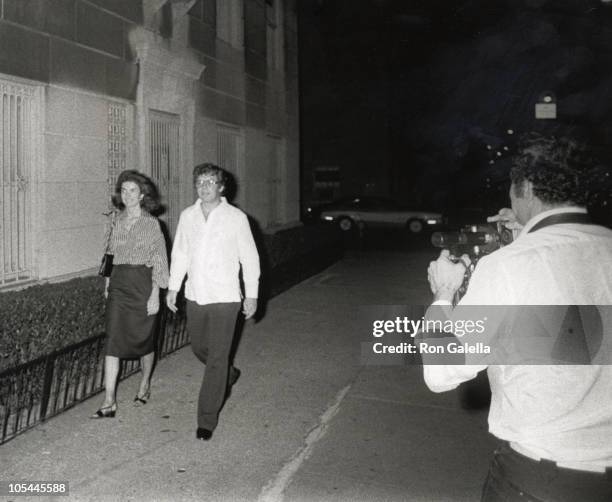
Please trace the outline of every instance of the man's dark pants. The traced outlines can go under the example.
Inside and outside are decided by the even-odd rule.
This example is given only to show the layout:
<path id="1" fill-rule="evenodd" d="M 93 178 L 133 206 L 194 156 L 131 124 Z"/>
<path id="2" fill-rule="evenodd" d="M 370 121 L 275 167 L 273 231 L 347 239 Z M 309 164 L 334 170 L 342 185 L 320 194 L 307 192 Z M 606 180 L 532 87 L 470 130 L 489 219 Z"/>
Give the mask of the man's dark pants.
<path id="1" fill-rule="evenodd" d="M 553 462 L 545 460 L 537 461 L 524 456 L 512 449 L 509 445 L 505 444 L 495 452 L 483 490 L 481 502 L 579 502 L 607 502 L 612 501 L 612 472 L 600 473 L 581 471 L 559 467 Z"/>
<path id="2" fill-rule="evenodd" d="M 218 303 L 203 305 L 187 300 L 187 328 L 191 341 L 191 346 L 196 357 L 206 365 L 198 402 L 198 427 L 213 431 L 217 426 L 219 412 L 224 402 L 228 384 L 229 360 L 237 317 L 241 304 L 240 302 L 224 303 Z"/>

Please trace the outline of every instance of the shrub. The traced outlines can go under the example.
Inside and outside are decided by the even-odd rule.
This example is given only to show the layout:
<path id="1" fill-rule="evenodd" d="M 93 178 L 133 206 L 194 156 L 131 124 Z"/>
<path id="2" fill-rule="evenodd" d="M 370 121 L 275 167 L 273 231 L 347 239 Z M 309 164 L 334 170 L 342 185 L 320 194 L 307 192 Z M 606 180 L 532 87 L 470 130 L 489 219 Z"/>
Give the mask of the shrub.
<path id="1" fill-rule="evenodd" d="M 104 332 L 104 305 L 103 290 L 104 280 L 98 276 L 75 279 L 62 283 L 38 285 L 19 291 L 0 293 L 0 371 L 34 359 L 90 337 Z M 264 297 L 275 295 L 329 265 L 341 255 L 341 241 L 335 228 L 323 226 L 289 228 L 275 234 L 256 237 L 262 265 L 262 284 L 260 295 Z"/>
<path id="2" fill-rule="evenodd" d="M 63 283 L 41 285 L 17 291 L 0 294 L 0 370 L 35 358 L 81 340 L 104 332 L 104 313 L 103 278 L 91 277 L 74 279 Z"/>

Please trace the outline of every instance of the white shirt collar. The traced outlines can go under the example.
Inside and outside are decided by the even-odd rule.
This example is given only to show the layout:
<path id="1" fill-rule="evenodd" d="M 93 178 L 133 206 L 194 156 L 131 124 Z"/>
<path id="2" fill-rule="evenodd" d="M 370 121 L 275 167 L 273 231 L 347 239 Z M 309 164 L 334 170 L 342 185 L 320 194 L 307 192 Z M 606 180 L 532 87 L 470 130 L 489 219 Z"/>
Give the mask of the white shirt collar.
<path id="1" fill-rule="evenodd" d="M 216 209 L 222 205 L 226 204 L 227 205 L 228 204 L 227 201 L 226 197 L 222 196 L 220 198 L 220 204 L 213 209 Z M 198 198 L 195 202 L 194 205 L 199 211 L 201 208 L 202 201 Z"/>
<path id="2" fill-rule="evenodd" d="M 530 219 L 521 230 L 520 235 L 524 235 L 539 222 L 545 218 L 552 215 L 556 214 L 567 213 L 579 213 L 586 214 L 587 212 L 586 208 L 577 206 L 566 206 L 545 211 L 541 212 Z"/>

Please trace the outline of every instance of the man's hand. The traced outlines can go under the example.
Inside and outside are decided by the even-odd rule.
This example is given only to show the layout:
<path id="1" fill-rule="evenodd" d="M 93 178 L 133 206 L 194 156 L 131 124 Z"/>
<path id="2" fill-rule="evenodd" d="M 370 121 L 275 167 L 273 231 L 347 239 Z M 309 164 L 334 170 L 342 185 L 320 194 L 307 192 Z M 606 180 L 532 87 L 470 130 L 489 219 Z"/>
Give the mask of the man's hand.
<path id="1" fill-rule="evenodd" d="M 177 295 L 178 291 L 170 290 L 168 290 L 166 297 L 166 304 L 169 310 L 176 314 L 177 311 L 176 303 Z"/>
<path id="2" fill-rule="evenodd" d="M 244 314 L 245 318 L 246 319 L 250 319 L 256 313 L 257 307 L 257 299 L 255 298 L 245 298 L 243 302 L 243 308 L 242 313 Z"/>
<path id="3" fill-rule="evenodd" d="M 428 270 L 428 280 L 432 291 L 434 295 L 434 301 L 442 300 L 447 301 L 452 303 L 453 297 L 462 284 L 466 270 L 470 263 L 470 259 L 467 255 L 463 255 L 458 263 L 453 263 L 450 259 L 450 254 L 448 250 L 442 250 L 438 259 L 430 263 Z"/>
<path id="4" fill-rule="evenodd" d="M 508 208 L 503 208 L 499 210 L 497 215 L 490 216 L 487 218 L 487 222 L 500 222 L 507 228 L 511 230 L 521 230 L 523 226 L 517 220 L 516 215 L 512 209 Z"/>

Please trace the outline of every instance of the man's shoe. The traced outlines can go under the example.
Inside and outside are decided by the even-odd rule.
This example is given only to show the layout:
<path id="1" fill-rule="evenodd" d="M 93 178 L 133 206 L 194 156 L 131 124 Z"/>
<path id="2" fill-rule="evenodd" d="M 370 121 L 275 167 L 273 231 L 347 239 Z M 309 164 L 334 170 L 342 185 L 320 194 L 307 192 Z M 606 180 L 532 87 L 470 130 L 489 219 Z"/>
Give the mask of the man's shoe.
<path id="1" fill-rule="evenodd" d="M 207 429 L 198 427 L 196 433 L 196 437 L 197 439 L 206 441 L 210 439 L 212 437 L 213 433 L 213 432 Z"/>

